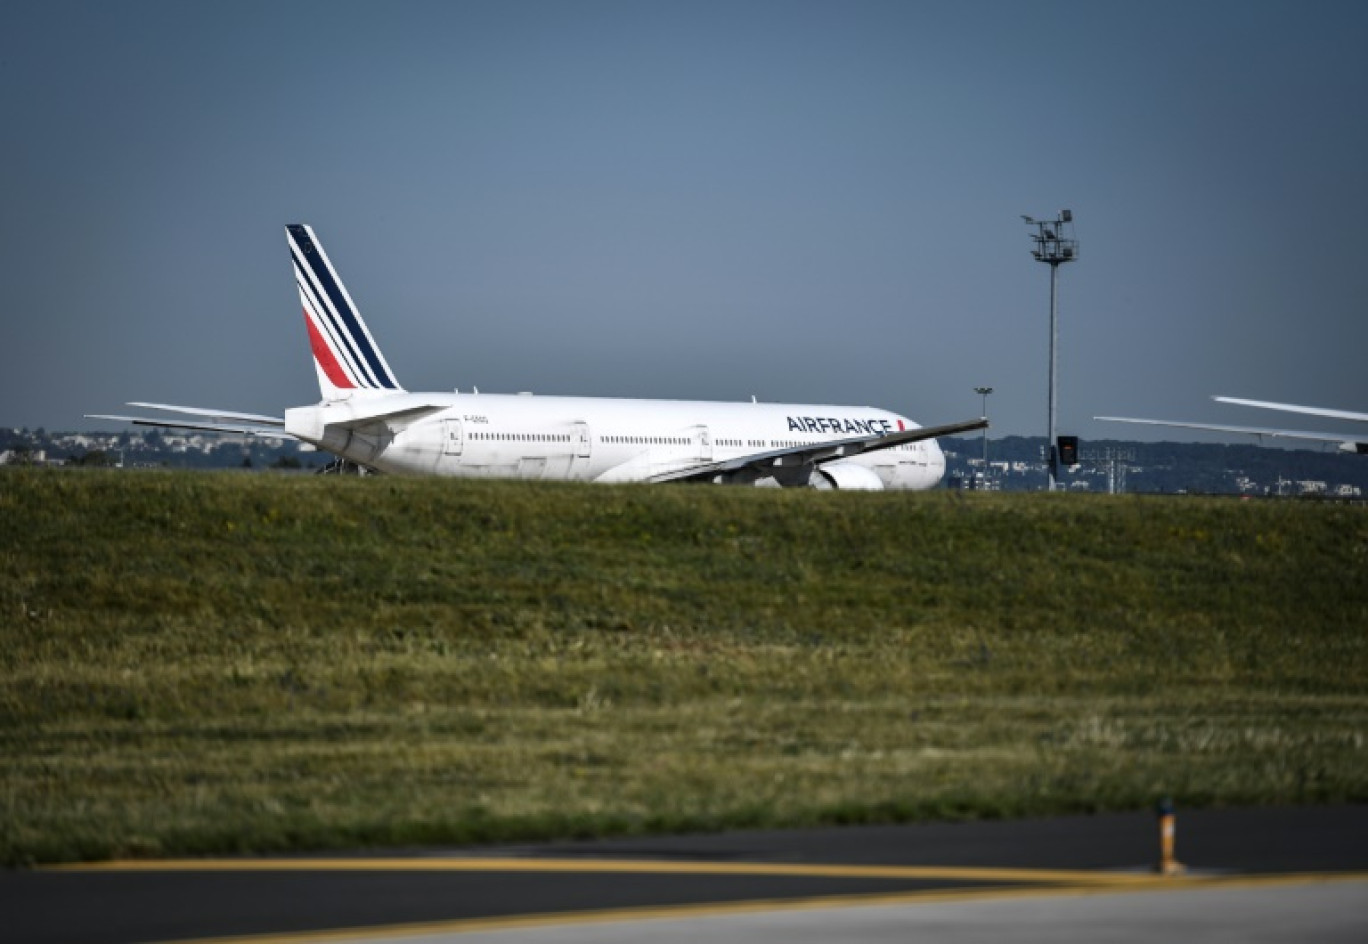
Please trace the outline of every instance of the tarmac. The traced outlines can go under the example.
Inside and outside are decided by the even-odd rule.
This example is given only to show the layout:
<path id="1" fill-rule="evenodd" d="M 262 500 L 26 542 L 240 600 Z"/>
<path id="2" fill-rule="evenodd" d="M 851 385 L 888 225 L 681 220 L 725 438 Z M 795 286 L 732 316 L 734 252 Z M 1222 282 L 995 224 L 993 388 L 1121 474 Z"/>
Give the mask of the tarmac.
<path id="1" fill-rule="evenodd" d="M 1368 806 L 1179 812 L 1175 855 L 1186 867 L 1181 875 L 1158 875 L 1159 831 L 1154 814 L 1131 813 L 1030 820 L 732 833 L 453 849 L 411 849 L 319 856 L 111 862 L 0 873 L 0 904 L 5 940 L 121 944 L 138 941 L 334 942 L 343 941 L 579 942 L 584 941 L 779 941 L 946 942 L 1079 940 L 1133 942 L 1173 939 L 1261 941 L 1368 941 Z"/>

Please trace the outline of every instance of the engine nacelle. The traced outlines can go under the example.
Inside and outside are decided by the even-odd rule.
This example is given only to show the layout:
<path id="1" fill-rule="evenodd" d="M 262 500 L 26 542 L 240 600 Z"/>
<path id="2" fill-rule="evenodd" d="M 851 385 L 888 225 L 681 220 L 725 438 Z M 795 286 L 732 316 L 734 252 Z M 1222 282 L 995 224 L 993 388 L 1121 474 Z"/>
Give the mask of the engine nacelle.
<path id="1" fill-rule="evenodd" d="M 810 482 L 812 487 L 820 489 L 858 490 L 884 490 L 884 484 L 880 477 L 869 467 L 849 461 L 826 462 L 814 469 Z"/>

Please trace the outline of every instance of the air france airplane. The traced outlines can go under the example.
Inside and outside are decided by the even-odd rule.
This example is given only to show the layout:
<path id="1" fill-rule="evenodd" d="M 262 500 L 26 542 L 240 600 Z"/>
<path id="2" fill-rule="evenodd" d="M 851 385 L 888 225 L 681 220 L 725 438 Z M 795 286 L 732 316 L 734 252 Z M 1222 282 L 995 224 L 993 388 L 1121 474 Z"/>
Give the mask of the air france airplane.
<path id="1" fill-rule="evenodd" d="M 404 474 L 589 481 L 612 483 L 685 481 L 847 489 L 927 489 L 942 479 L 946 461 L 934 437 L 985 428 L 986 418 L 924 429 L 904 416 L 876 408 L 742 402 L 673 401 L 468 393 L 412 393 L 402 388 L 309 225 L 287 225 L 288 243 L 322 398 L 318 404 L 287 409 L 283 418 L 248 413 L 137 402 L 128 405 L 183 414 L 175 418 L 90 415 L 151 426 L 200 430 L 303 441 L 370 471 Z"/>

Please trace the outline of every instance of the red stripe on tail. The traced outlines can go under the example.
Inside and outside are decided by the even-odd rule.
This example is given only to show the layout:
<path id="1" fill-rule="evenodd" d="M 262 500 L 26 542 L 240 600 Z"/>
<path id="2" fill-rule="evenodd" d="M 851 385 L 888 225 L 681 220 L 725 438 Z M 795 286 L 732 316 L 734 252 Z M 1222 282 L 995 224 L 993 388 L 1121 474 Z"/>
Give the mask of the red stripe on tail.
<path id="1" fill-rule="evenodd" d="M 334 387 L 342 389 L 350 389 L 355 387 L 354 383 L 347 377 L 324 338 L 320 335 L 308 313 L 305 309 L 304 315 L 309 336 L 310 344 L 315 360 L 322 368 L 325 374 Z"/>

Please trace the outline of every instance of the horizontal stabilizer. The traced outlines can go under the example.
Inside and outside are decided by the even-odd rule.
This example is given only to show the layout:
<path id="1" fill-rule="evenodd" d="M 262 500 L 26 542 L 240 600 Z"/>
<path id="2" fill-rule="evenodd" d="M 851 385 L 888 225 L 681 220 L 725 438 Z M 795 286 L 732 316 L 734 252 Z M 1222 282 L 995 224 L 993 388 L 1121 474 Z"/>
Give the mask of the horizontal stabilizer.
<path id="1" fill-rule="evenodd" d="M 171 420 L 132 416 L 97 414 L 85 414 L 86 418 L 111 420 L 158 428 L 197 430 L 225 434 L 232 434 L 284 440 L 292 440 L 297 438 L 280 427 L 248 424 L 237 424 L 206 422 L 188 419 L 182 420 Z"/>
<path id="2" fill-rule="evenodd" d="M 138 407 L 220 419 L 240 421 L 272 426 L 284 426 L 283 418 L 240 412 L 206 408 L 189 407 L 143 402 L 130 402 L 126 405 Z"/>
<path id="3" fill-rule="evenodd" d="M 378 400 L 373 403 L 362 401 L 352 410 L 347 418 L 328 421 L 326 426 L 342 429 L 358 429 L 376 422 L 393 423 L 411 423 L 421 418 L 441 411 L 447 408 L 448 404 L 418 403 L 394 403 L 396 396 L 383 400 Z"/>

